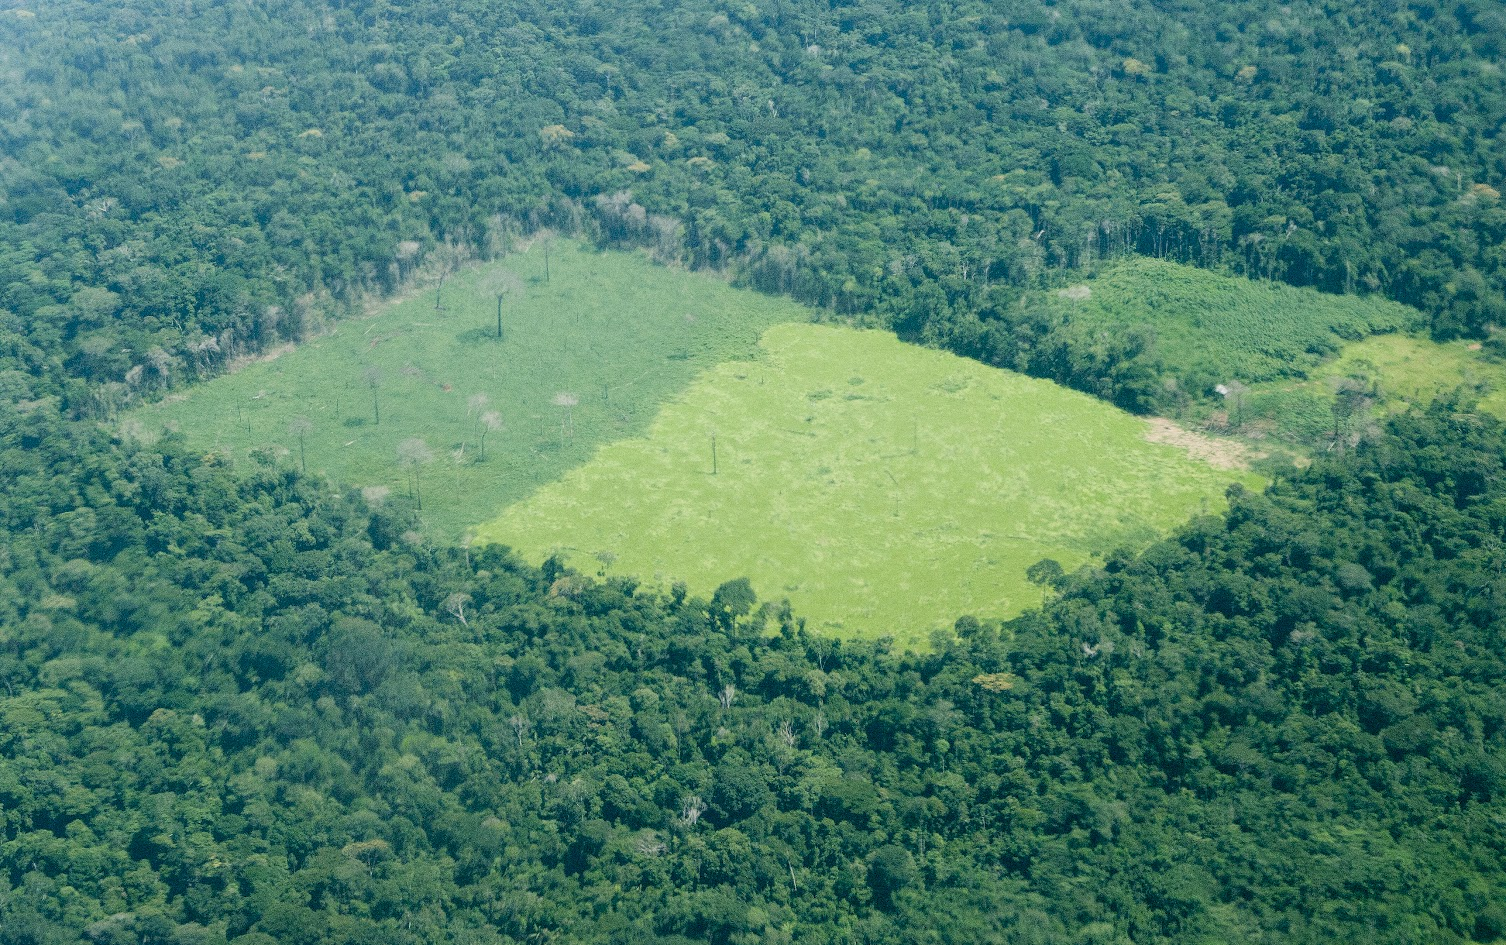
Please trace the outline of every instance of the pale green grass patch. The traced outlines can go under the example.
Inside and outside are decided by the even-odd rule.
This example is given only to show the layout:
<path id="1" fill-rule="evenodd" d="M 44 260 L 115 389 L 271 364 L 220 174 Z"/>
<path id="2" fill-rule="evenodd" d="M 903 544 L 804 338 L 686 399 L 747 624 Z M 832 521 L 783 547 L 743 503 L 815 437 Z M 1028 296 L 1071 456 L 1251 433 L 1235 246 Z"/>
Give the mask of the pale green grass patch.
<path id="1" fill-rule="evenodd" d="M 808 325 L 777 325 L 765 333 L 758 360 L 720 363 L 664 408 L 646 435 L 606 445 L 593 459 L 476 530 L 477 539 L 510 544 L 534 562 L 557 553 L 585 572 L 635 576 L 659 584 L 682 580 L 704 595 L 724 581 L 746 575 L 764 600 L 787 599 L 820 630 L 865 637 L 888 635 L 914 645 L 963 614 L 1006 618 L 1042 601 L 1042 591 L 1023 577 L 1028 566 L 1049 556 L 1070 570 L 1121 546 L 1141 547 L 1201 511 L 1215 511 L 1230 482 L 1259 483 L 1252 474 L 1214 470 L 1174 447 L 1146 442 L 1147 423 L 1083 394 L 947 354 L 904 344 L 888 333 Z"/>
<path id="2" fill-rule="evenodd" d="M 1369 337 L 1346 346 L 1339 356 L 1314 369 L 1308 379 L 1253 385 L 1248 392 L 1246 414 L 1253 423 L 1270 427 L 1273 432 L 1299 441 L 1316 442 L 1333 435 L 1335 391 L 1342 380 L 1357 380 L 1376 392 L 1375 407 L 1380 413 L 1395 413 L 1426 404 L 1462 388 L 1468 396 L 1476 398 L 1478 410 L 1506 419 L 1506 364 L 1488 358 L 1465 341 L 1437 342 L 1413 334 L 1397 333 Z"/>
<path id="3" fill-rule="evenodd" d="M 259 456 L 285 464 L 300 463 L 296 421 L 309 420 L 304 446 L 309 472 L 397 499 L 406 496 L 410 479 L 398 461 L 398 444 L 421 438 L 434 458 L 417 469 L 423 520 L 437 534 L 453 537 L 590 457 L 599 444 L 644 431 L 662 403 L 712 364 L 753 353 L 762 329 L 781 321 L 808 319 L 810 311 L 788 301 L 733 288 L 710 277 L 664 269 L 633 254 L 589 251 L 564 241 L 553 246 L 546 283 L 542 247 L 455 274 L 443 285 L 444 310 L 436 312 L 434 287 L 368 318 L 350 320 L 283 355 L 185 391 L 181 398 L 135 410 L 126 423 L 144 431 L 178 428 L 198 448 L 223 451 L 240 464 Z M 486 461 L 480 458 L 481 419 L 495 410 L 503 428 L 486 436 Z M 504 287 L 502 341 L 495 339 L 497 292 Z"/>
<path id="4" fill-rule="evenodd" d="M 1479 397 L 1478 408 L 1506 419 L 1506 364 L 1488 358 L 1465 341 L 1441 343 L 1410 334 L 1392 334 L 1372 337 L 1347 346 L 1339 357 L 1315 372 L 1322 379 L 1350 377 L 1373 377 L 1378 381 L 1384 405 L 1393 411 L 1426 404 L 1461 387 Z"/>

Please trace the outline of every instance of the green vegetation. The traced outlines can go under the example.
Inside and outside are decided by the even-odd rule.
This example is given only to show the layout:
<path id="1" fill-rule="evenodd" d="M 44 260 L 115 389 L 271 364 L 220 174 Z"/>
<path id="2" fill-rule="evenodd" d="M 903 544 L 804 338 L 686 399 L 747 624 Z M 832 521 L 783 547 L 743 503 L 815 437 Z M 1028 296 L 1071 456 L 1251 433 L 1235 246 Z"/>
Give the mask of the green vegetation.
<path id="1" fill-rule="evenodd" d="M 1402 322 L 1428 337 L 1506 349 L 1506 13 L 1498 0 L 1134 3 L 1099 0 L 571 0 L 265 0 L 257 3 L 7 0 L 0 4 L 0 945 L 867 945 L 1502 944 L 1506 930 L 1506 430 L 1459 399 L 1385 412 L 1496 368 L 1392 333 L 1344 359 L 1316 364 L 1341 339 Z M 638 433 L 705 368 L 749 353 L 786 306 L 746 300 L 690 312 L 676 293 L 736 294 L 611 257 L 523 261 L 457 274 L 552 233 L 702 271 L 985 363 L 1057 381 L 1134 412 L 1200 418 L 1223 411 L 1243 431 L 1258 395 L 1323 449 L 1258 495 L 1237 488 L 1167 540 L 1066 573 L 1036 567 L 1052 598 L 1004 624 L 962 616 L 924 652 L 809 633 L 777 600 L 821 575 L 731 580 L 700 596 L 567 567 L 446 540 L 611 441 Z M 916 392 L 861 365 L 791 397 L 813 419 L 861 420 L 870 385 L 957 412 L 993 382 Z M 872 485 L 862 431 L 843 431 L 845 452 L 789 492 L 866 485 L 844 514 L 908 522 L 899 470 Z M 923 467 L 924 429 L 872 431 L 938 483 L 929 501 L 960 522 L 974 496 L 1014 485 L 958 446 L 946 471 Z M 1101 275 L 1176 285 L 1155 310 L 1132 299 L 1085 331 L 1061 291 Z M 510 266 L 551 337 L 491 340 L 496 278 Z M 722 543 L 763 540 L 774 491 L 760 481 L 705 522 Z M 1102 443 L 977 437 L 1105 470 L 1130 421 L 1115 414 Z M 1200 342 L 1193 320 L 1139 327 L 1199 296 L 1261 301 Z M 1223 377 L 1240 337 L 1272 372 L 1289 356 L 1306 373 L 1235 390 Z M 1290 307 L 1268 286 L 1211 286 L 1167 261 L 1327 292 Z M 182 412 L 188 436 L 115 437 L 122 414 L 178 396 L 139 426 Z M 196 385 L 300 341 L 312 344 L 232 378 L 200 429 Z M 420 297 L 376 319 L 341 321 L 446 273 L 447 312 Z M 1077 485 L 1080 507 L 1139 508 L 1118 473 Z M 742 476 L 736 431 L 719 429 L 713 480 Z M 656 384 L 622 421 L 605 409 L 640 373 Z M 911 529 L 887 554 L 935 555 L 946 538 Z M 696 389 L 702 418 L 742 415 Z M 1422 311 L 1419 323 L 1369 301 L 1381 296 Z"/>
<path id="2" fill-rule="evenodd" d="M 423 523 L 450 538 L 590 457 L 601 443 L 643 431 L 663 401 L 681 391 L 698 372 L 726 358 L 750 354 L 762 329 L 775 322 L 809 317 L 799 305 L 736 289 L 704 276 L 673 272 L 629 253 L 588 251 L 564 241 L 551 247 L 547 282 L 542 245 L 485 266 L 461 270 L 445 280 L 436 312 L 436 285 L 415 289 L 409 298 L 370 317 L 337 323 L 326 333 L 292 350 L 132 412 L 126 424 L 149 433 L 166 427 L 181 430 L 196 449 L 222 451 L 235 461 L 288 462 L 350 485 L 421 499 Z M 500 293 L 502 340 L 495 337 Z"/>
<path id="3" fill-rule="evenodd" d="M 1420 312 L 1376 296 L 1343 296 L 1271 282 L 1259 282 L 1159 259 L 1137 258 L 1108 263 L 1095 278 L 1064 287 L 991 291 L 973 318 L 921 324 L 918 337 L 984 361 L 1063 383 L 1138 413 L 1202 416 L 1220 387 L 1238 390 L 1257 382 L 1304 376 L 1347 343 L 1375 333 L 1393 332 L 1425 322 Z"/>
<path id="4" fill-rule="evenodd" d="M 11 80 L 1 84 L 0 191 L 0 337 L 18 364 L 0 383 L 6 397 L 61 396 L 74 414 L 106 415 L 141 395 L 132 368 L 168 365 L 178 378 L 213 372 L 230 353 L 300 339 L 311 306 L 359 307 L 368 295 L 393 292 L 417 257 L 457 249 L 485 257 L 519 233 L 550 226 L 726 272 L 826 309 L 876 316 L 969 353 L 985 312 L 1012 312 L 993 293 L 1071 283 L 1106 260 L 1139 253 L 1335 291 L 1376 291 L 1424 310 L 1439 335 L 1479 334 L 1506 322 L 1506 201 L 1500 130 L 1506 119 L 1505 18 L 1492 0 L 1347 3 L 1344 16 L 1254 0 L 1176 7 L 968 0 L 920 9 L 897 3 L 714 2 L 415 0 L 401 4 L 275 0 L 276 16 L 233 3 L 190 11 L 161 0 L 18 0 L 0 13 L 0 45 Z"/>
<path id="5" fill-rule="evenodd" d="M 1311 371 L 1308 379 L 1257 384 L 1239 395 L 1236 403 L 1225 403 L 1225 414 L 1238 419 L 1241 432 L 1249 436 L 1274 437 L 1297 443 L 1331 445 L 1373 432 L 1377 416 L 1422 407 L 1457 390 L 1478 409 L 1506 418 L 1506 363 L 1483 353 L 1478 345 L 1462 341 L 1443 343 L 1404 333 L 1373 336 L 1346 346 L 1340 354 Z"/>
<path id="6" fill-rule="evenodd" d="M 1074 569 L 1121 546 L 1141 547 L 1198 512 L 1218 507 L 1228 483 L 1257 480 L 1204 466 L 1176 447 L 1146 442 L 1146 423 L 1083 395 L 1051 384 L 901 343 L 888 333 L 807 325 L 780 325 L 766 332 L 758 361 L 725 363 L 709 371 L 660 415 L 646 437 L 606 445 L 592 461 L 476 530 L 479 538 L 511 545 L 535 562 L 562 551 L 582 570 L 686 582 L 694 592 L 707 595 L 721 582 L 746 575 L 763 599 L 786 599 L 818 628 L 849 636 L 891 635 L 912 646 L 965 612 L 990 617 L 1012 616 L 1042 600 L 1042 589 L 1026 580 L 1027 568 L 1046 557 Z"/>
<path id="7" fill-rule="evenodd" d="M 1378 386 L 1383 408 L 1390 412 L 1428 404 L 1440 397 L 1462 389 L 1468 394 L 1478 396 L 1478 409 L 1506 418 L 1506 362 L 1484 354 L 1479 345 L 1463 341 L 1440 343 L 1412 335 L 1396 334 L 1374 337 L 1346 346 L 1340 356 L 1314 373 L 1321 380 L 1332 382 L 1352 377 L 1374 380 Z"/>
<path id="8" fill-rule="evenodd" d="M 1385 299 L 1335 295 L 1268 282 L 1257 282 L 1156 259 L 1133 259 L 1114 264 L 1084 284 L 1043 295 L 1074 331 L 1089 338 L 1107 329 L 1143 331 L 1147 356 L 1156 361 L 1192 396 L 1203 396 L 1219 383 L 1250 383 L 1304 375 L 1347 343 L 1374 333 L 1401 330 L 1420 319 L 1420 313 Z"/>
<path id="9" fill-rule="evenodd" d="M 1376 446 L 1326 458 L 1261 495 L 1235 493 L 1226 516 L 1206 516 L 1138 558 L 1119 556 L 1062 581 L 1059 601 L 1003 626 L 961 620 L 957 638 L 918 656 L 730 618 L 749 601 L 734 585 L 716 596 L 727 609 L 519 563 L 497 550 L 407 543 L 408 515 L 330 492 L 286 467 L 240 475 L 171 441 L 149 451 L 0 402 L 0 522 L 8 536 L 0 561 L 0 942 L 17 945 L 93 942 L 177 945 L 422 945 L 449 940 L 484 945 L 795 942 L 1080 943 L 1332 942 L 1359 939 L 1384 945 L 1493 943 L 1506 933 L 1506 658 L 1500 632 L 1506 609 L 1499 531 L 1506 494 L 1506 433 L 1487 417 L 1403 416 Z"/>

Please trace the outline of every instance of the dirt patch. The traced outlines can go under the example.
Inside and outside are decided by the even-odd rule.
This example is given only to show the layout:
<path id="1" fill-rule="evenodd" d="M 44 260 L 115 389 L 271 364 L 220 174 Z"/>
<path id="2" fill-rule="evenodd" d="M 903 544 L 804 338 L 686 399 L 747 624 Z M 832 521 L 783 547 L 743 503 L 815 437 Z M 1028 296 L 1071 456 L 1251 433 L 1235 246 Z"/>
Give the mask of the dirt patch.
<path id="1" fill-rule="evenodd" d="M 271 362 L 295 349 L 295 344 L 288 342 L 252 355 L 242 355 L 231 360 L 227 366 L 224 373 L 233 374 L 251 365 L 260 363 Z"/>
<path id="2" fill-rule="evenodd" d="M 1148 427 L 1144 437 L 1149 442 L 1171 445 L 1183 449 L 1190 456 L 1218 469 L 1248 469 L 1252 460 L 1260 457 L 1243 444 L 1233 440 L 1216 438 L 1188 430 L 1168 419 L 1155 417 L 1147 419 Z"/>

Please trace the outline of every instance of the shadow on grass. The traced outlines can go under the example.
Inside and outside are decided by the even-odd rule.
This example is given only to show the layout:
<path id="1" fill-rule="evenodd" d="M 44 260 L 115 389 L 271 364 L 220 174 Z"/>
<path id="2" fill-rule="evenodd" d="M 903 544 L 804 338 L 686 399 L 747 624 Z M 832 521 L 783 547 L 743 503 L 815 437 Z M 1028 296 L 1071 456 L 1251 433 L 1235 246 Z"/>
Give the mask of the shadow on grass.
<path id="1" fill-rule="evenodd" d="M 456 340 L 465 344 L 472 344 L 488 342 L 496 343 L 502 340 L 497 337 L 495 328 L 477 327 L 460 332 L 456 336 Z"/>

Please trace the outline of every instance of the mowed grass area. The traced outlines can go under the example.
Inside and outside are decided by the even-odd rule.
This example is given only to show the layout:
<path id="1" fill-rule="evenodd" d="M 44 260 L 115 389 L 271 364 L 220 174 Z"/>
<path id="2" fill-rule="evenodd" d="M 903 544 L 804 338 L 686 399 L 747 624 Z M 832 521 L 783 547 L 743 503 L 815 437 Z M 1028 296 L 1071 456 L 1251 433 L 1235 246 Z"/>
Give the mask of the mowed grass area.
<path id="1" fill-rule="evenodd" d="M 1425 404 L 1462 388 L 1468 396 L 1477 398 L 1478 409 L 1506 420 L 1506 363 L 1491 359 L 1465 341 L 1441 343 L 1405 332 L 1370 337 L 1346 346 L 1340 355 L 1315 369 L 1307 380 L 1271 382 L 1250 387 L 1244 408 L 1249 422 L 1266 425 L 1276 433 L 1304 441 L 1318 441 L 1333 434 L 1335 393 L 1340 382 L 1352 381 L 1375 393 L 1375 408 L 1382 413 L 1394 413 Z"/>
<path id="2" fill-rule="evenodd" d="M 453 275 L 443 284 L 443 311 L 436 311 L 434 286 L 371 317 L 338 323 L 333 331 L 270 361 L 258 363 L 132 413 L 127 424 L 149 434 L 167 427 L 181 430 L 194 445 L 224 451 L 237 462 L 300 463 L 299 428 L 309 471 L 404 501 L 415 470 L 425 529 L 452 538 L 589 458 L 602 443 L 645 431 L 661 405 L 712 364 L 752 354 L 765 327 L 783 321 L 809 319 L 809 311 L 791 302 L 733 288 L 713 278 L 661 268 L 634 254 L 590 251 L 562 241 L 551 249 L 547 282 L 543 246 Z M 412 469 L 400 464 L 399 445 L 420 438 L 432 459 L 408 445 Z M 492 411 L 502 427 L 486 435 L 484 460 L 480 450 L 484 416 Z M 497 292 L 504 291 L 502 340 L 495 338 Z"/>
<path id="3" fill-rule="evenodd" d="M 866 637 L 890 635 L 913 646 L 963 614 L 1005 618 L 1041 601 L 1044 592 L 1024 578 L 1030 564 L 1051 557 L 1070 570 L 1120 546 L 1142 546 L 1203 510 L 1216 510 L 1230 482 L 1259 483 L 1250 473 L 1214 470 L 1175 447 L 1146 442 L 1147 423 L 1095 399 L 1045 382 L 901 342 L 889 333 L 808 325 L 776 325 L 765 334 L 757 360 L 725 363 L 712 368 L 665 408 L 645 436 L 609 444 L 590 462 L 475 530 L 477 539 L 509 544 L 535 562 L 557 553 L 582 571 L 636 576 L 653 584 L 684 580 L 694 593 L 709 594 L 723 581 L 748 576 L 762 600 L 790 599 L 795 611 L 823 631 Z"/>
<path id="4" fill-rule="evenodd" d="M 1374 333 L 1396 331 L 1415 324 L 1420 314 L 1408 307 L 1376 297 L 1341 296 L 1278 284 L 1259 282 L 1150 258 L 1133 258 L 1113 264 L 1084 285 L 1052 294 L 1048 303 L 1084 331 L 1110 326 L 1148 329 L 1154 340 L 1153 351 L 1177 377 L 1194 379 L 1202 386 L 1238 381 L 1245 384 L 1302 375 L 1348 343 Z"/>

